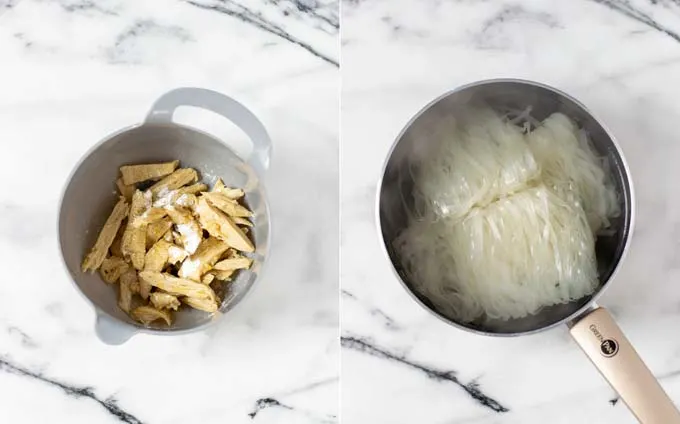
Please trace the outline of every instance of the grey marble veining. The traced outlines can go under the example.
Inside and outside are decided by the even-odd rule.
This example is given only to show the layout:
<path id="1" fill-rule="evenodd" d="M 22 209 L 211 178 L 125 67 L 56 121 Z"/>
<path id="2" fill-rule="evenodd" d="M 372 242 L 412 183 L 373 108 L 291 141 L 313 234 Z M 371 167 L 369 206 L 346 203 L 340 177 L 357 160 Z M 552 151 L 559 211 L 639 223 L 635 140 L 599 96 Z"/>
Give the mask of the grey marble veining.
<path id="1" fill-rule="evenodd" d="M 677 223 L 680 219 L 680 196 L 675 183 L 680 176 L 677 96 L 680 92 L 680 4 L 675 1 L 630 1 L 582 0 L 570 2 L 534 1 L 376 1 L 343 1 L 342 14 L 342 184 L 341 188 L 342 360 L 342 422 L 416 423 L 634 423 L 633 417 L 562 328 L 528 337 L 504 339 L 480 337 L 453 329 L 420 308 L 401 287 L 379 245 L 375 221 L 376 184 L 390 145 L 410 118 L 432 99 L 462 84 L 486 78 L 507 77 L 534 79 L 557 87 L 579 98 L 609 126 L 621 145 L 629 163 L 637 194 L 638 218 L 629 256 L 600 303 L 611 310 L 627 335 L 674 400 L 680 403 L 680 339 L 675 336 L 680 317 L 680 298 Z"/>
<path id="2" fill-rule="evenodd" d="M 333 35 L 338 33 L 339 27 L 337 2 L 323 2 L 311 0 L 305 1 L 272 1 L 274 12 L 270 13 L 269 7 L 263 11 L 248 4 L 229 0 L 203 1 L 186 0 L 188 4 L 200 8 L 232 17 L 302 48 L 311 54 L 335 66 L 339 66 L 337 59 L 320 50 L 306 40 L 309 27 Z M 289 21 L 293 21 L 292 25 L 286 25 Z"/>
<path id="3" fill-rule="evenodd" d="M 4 159 L 0 179 L 14 182 L 0 192 L 0 266 L 13 269 L 13 278 L 2 278 L 0 292 L 0 422 L 33 424 L 38 422 L 101 423 L 338 423 L 339 358 L 338 323 L 338 92 L 337 3 L 325 1 L 43 0 L 2 1 L 0 7 L 0 150 Z M 263 121 L 273 140 L 274 151 L 266 183 L 272 214 L 272 243 L 267 271 L 252 294 L 217 325 L 197 334 L 173 337 L 136 336 L 123 346 L 110 348 L 95 339 L 93 310 L 73 288 L 59 258 L 56 236 L 58 198 L 72 168 L 91 146 L 115 130 L 141 122 L 154 100 L 168 90 L 181 86 L 205 87 L 228 94 L 248 106 Z M 214 134 L 241 152 L 248 152 L 248 143 L 236 129 L 211 114 L 188 108 L 177 111 L 176 120 Z M 308 208 L 308 198 L 314 198 L 314 208 Z"/>

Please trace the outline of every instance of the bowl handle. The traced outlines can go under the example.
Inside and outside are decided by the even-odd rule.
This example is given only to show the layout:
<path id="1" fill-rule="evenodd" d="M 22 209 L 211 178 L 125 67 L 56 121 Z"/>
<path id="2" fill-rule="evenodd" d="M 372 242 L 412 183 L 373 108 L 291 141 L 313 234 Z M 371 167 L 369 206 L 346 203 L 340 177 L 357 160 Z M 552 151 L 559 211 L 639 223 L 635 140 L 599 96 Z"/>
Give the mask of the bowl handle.
<path id="1" fill-rule="evenodd" d="M 109 316 L 97 311 L 96 316 L 95 331 L 98 337 L 103 343 L 111 345 L 119 345 L 124 343 L 137 333 L 135 329 L 131 326 L 115 320 Z"/>
<path id="2" fill-rule="evenodd" d="M 603 376 L 618 393 L 623 401 L 641 423 L 650 424 L 680 424 L 680 413 L 652 373 L 644 363 L 616 323 L 610 313 L 604 308 L 598 307 L 589 312 L 572 326 L 570 330 L 572 336 Z"/>
<path id="3" fill-rule="evenodd" d="M 262 173 L 268 169 L 271 153 L 271 140 L 264 126 L 251 111 L 235 100 L 225 95 L 208 89 L 186 87 L 175 89 L 164 94 L 154 103 L 146 118 L 146 122 L 157 123 L 165 123 L 172 122 L 174 111 L 181 106 L 191 106 L 209 110 L 226 118 L 243 130 L 250 139 L 253 145 L 253 151 L 248 161 L 257 170 Z"/>

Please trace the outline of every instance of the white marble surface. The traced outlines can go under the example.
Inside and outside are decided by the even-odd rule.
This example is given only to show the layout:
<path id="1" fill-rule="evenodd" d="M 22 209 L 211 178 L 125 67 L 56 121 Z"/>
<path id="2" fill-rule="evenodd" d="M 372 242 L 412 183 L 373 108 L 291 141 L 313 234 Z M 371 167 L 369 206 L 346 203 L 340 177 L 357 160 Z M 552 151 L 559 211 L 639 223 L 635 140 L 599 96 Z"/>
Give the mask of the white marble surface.
<path id="1" fill-rule="evenodd" d="M 374 204 L 376 184 L 387 150 L 404 124 L 433 97 L 464 83 L 491 77 L 518 77 L 538 80 L 562 88 L 584 102 L 607 123 L 620 142 L 628 160 L 637 191 L 638 219 L 631 250 L 617 278 L 600 302 L 611 309 L 633 343 L 675 401 L 680 403 L 680 248 L 680 166 L 680 134 L 678 130 L 680 86 L 680 3 L 668 0 L 551 1 L 547 0 L 505 1 L 364 0 L 342 2 L 342 34 L 341 271 L 342 291 L 342 423 L 370 423 L 517 423 L 634 423 L 634 419 L 562 328 L 529 337 L 501 339 L 474 336 L 447 326 L 420 308 L 399 285 L 381 251 L 376 233 Z"/>
<path id="2" fill-rule="evenodd" d="M 331 0 L 306 1 L 114 0 L 0 0 L 0 181 L 0 263 L 4 270 L 0 285 L 0 422 L 13 424 L 58 423 L 338 423 L 338 134 L 338 3 Z M 229 94 L 249 106 L 264 123 L 274 141 L 274 155 L 266 181 L 273 217 L 273 240 L 268 271 L 253 293 L 219 324 L 202 333 L 176 337 L 136 336 L 118 348 L 99 343 L 93 332 L 94 311 L 74 289 L 63 270 L 56 241 L 56 217 L 60 191 L 72 168 L 88 148 L 112 131 L 141 121 L 153 101 L 163 93 L 179 86 L 199 86 Z M 219 117 L 186 110 L 177 120 L 212 132 L 244 149 L 246 144 Z"/>

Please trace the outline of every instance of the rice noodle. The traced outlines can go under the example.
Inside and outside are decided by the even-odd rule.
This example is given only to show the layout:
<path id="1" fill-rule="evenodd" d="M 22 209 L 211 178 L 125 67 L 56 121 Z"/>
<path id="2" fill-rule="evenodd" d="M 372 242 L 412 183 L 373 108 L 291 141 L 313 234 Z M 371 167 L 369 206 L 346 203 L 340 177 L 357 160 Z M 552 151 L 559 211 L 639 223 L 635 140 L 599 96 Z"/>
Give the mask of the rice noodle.
<path id="1" fill-rule="evenodd" d="M 542 179 L 546 185 L 559 194 L 563 199 L 574 202 L 576 207 L 582 207 L 586 214 L 591 230 L 597 234 L 601 229 L 609 227 L 609 218 L 618 216 L 620 212 L 615 190 L 607 178 L 601 159 L 596 156 L 585 131 L 577 129 L 574 123 L 561 113 L 555 113 L 546 119 L 541 126 L 527 135 L 527 141 L 536 159 L 541 165 Z"/>
<path id="2" fill-rule="evenodd" d="M 503 195 L 522 189 L 527 181 L 538 176 L 539 168 L 519 128 L 503 119 L 489 109 L 482 109 L 463 114 L 458 120 L 452 120 L 435 134 L 432 142 L 436 144 L 434 152 L 417 164 L 419 171 L 415 193 L 417 211 L 432 211 L 436 217 L 462 218 L 472 207 L 486 205 Z"/>
<path id="3" fill-rule="evenodd" d="M 415 223 L 399 236 L 395 246 L 401 253 L 402 263 L 418 284 L 418 289 L 439 308 L 451 311 L 462 320 L 470 321 L 485 313 L 488 317 L 504 319 L 518 318 L 539 310 L 542 306 L 572 301 L 593 292 L 597 285 L 597 276 L 593 237 L 584 214 L 563 201 L 543 185 L 521 191 L 482 208 L 476 208 L 460 221 L 445 220 Z"/>
<path id="4" fill-rule="evenodd" d="M 595 235 L 609 230 L 610 218 L 620 214 L 616 193 L 585 133 L 563 114 L 553 114 L 525 136 L 518 126 L 532 121 L 529 115 L 518 114 L 519 120 L 505 119 L 489 109 L 477 109 L 445 124 L 430 141 L 437 144 L 431 155 L 419 158 L 413 171 L 415 211 L 407 226 L 393 243 L 404 268 L 414 283 L 414 288 L 446 314 L 468 322 L 483 316 L 501 319 L 519 318 L 536 312 L 546 306 L 569 302 L 591 294 L 598 286 Z"/>

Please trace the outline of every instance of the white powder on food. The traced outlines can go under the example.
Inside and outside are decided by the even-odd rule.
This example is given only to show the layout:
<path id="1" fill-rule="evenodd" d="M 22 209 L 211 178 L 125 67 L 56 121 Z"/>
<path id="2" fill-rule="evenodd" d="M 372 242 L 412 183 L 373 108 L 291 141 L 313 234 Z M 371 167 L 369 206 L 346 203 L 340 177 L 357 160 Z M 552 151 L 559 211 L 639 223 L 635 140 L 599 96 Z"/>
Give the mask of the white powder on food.
<path id="1" fill-rule="evenodd" d="M 193 254 L 196 250 L 201 241 L 201 235 L 195 226 L 191 226 L 190 224 L 181 224 L 176 226 L 178 232 L 182 235 L 184 248 L 189 254 Z"/>
<path id="2" fill-rule="evenodd" d="M 152 205 L 152 193 L 150 190 L 146 190 L 143 194 L 145 208 L 149 209 Z"/>
<path id="3" fill-rule="evenodd" d="M 157 199 L 153 204 L 154 207 L 161 207 L 172 206 L 176 192 L 175 190 L 168 190 L 165 186 L 159 191 Z"/>
<path id="4" fill-rule="evenodd" d="M 190 198 L 187 194 L 183 194 L 176 200 L 176 204 L 180 205 L 181 206 L 191 206 L 191 202 Z"/>
<path id="5" fill-rule="evenodd" d="M 175 264 L 183 260 L 187 257 L 187 252 L 183 249 L 179 247 L 175 246 L 172 246 L 168 248 L 168 256 L 169 254 L 168 260 L 170 263 Z"/>
<path id="6" fill-rule="evenodd" d="M 180 270 L 180 278 L 187 278 L 197 273 L 201 265 L 201 260 L 196 260 L 189 258 L 184 261 Z"/>

